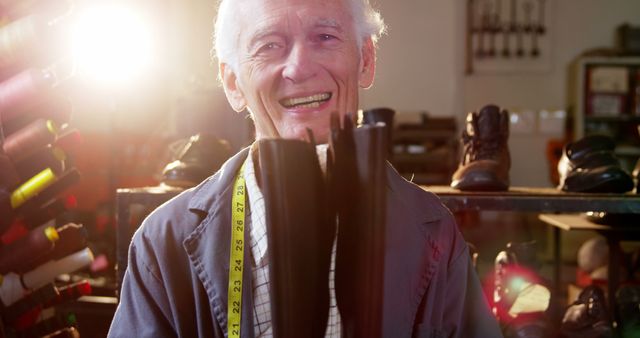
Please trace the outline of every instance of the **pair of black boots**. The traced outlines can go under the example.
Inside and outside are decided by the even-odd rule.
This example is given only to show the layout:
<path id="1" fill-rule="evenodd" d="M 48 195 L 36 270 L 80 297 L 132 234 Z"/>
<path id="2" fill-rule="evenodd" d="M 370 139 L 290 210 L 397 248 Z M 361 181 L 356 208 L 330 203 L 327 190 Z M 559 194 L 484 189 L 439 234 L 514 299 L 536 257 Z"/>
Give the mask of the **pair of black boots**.
<path id="1" fill-rule="evenodd" d="M 265 139 L 257 141 L 257 152 L 253 155 L 259 165 L 257 175 L 265 201 L 268 246 L 271 310 L 274 337 L 324 337 L 329 311 L 329 294 L 328 283 L 332 246 L 337 233 L 335 284 L 337 305 L 340 311 L 343 337 L 380 337 L 382 333 L 382 307 L 384 268 L 384 245 L 386 214 L 386 160 L 388 147 L 387 132 L 383 126 L 366 126 L 355 129 L 352 120 L 348 117 L 341 121 L 336 116 L 332 116 L 330 140 L 326 160 L 326 177 L 322 171 L 312 133 L 307 141 L 284 139 Z"/>

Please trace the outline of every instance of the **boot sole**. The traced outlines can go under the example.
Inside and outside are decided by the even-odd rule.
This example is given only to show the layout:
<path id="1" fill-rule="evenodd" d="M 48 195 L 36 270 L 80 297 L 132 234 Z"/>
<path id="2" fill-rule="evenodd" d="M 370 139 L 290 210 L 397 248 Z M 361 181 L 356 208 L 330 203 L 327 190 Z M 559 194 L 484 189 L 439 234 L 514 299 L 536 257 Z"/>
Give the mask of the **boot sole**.
<path id="1" fill-rule="evenodd" d="M 507 191 L 509 187 L 509 184 L 498 178 L 493 172 L 478 171 L 476 172 L 469 172 L 460 179 L 451 181 L 451 187 L 463 191 Z"/>

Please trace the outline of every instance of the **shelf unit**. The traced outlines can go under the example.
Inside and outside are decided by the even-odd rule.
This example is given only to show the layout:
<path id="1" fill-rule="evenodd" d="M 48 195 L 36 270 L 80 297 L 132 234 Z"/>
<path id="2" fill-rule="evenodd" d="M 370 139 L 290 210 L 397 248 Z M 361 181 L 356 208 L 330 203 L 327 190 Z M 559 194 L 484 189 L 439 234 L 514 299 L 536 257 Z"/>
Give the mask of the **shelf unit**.
<path id="1" fill-rule="evenodd" d="M 619 145 L 616 149 L 616 154 L 620 158 L 623 168 L 631 170 L 640 156 L 640 139 L 638 127 L 640 123 L 640 112 L 638 106 L 640 102 L 640 93 L 635 92 L 640 89 L 640 57 L 605 57 L 585 56 L 577 59 L 572 65 L 569 80 L 569 93 L 573 111 L 573 139 L 577 140 L 591 134 L 607 134 L 613 137 Z M 598 67 L 607 67 L 627 69 L 628 73 L 626 81 L 627 89 L 626 93 L 612 94 L 620 96 L 622 110 L 617 114 L 589 114 L 589 72 Z"/>

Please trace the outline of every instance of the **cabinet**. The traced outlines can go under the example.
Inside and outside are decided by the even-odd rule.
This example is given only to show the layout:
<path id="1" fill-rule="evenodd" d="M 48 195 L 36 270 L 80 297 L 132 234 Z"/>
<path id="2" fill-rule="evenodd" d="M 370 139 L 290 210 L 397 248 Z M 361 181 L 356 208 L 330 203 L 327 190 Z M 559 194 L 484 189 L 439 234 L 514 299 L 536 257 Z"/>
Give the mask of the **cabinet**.
<path id="1" fill-rule="evenodd" d="M 459 145 L 459 134 L 456 127 L 456 122 L 454 118 L 440 117 L 431 117 L 423 112 L 419 122 L 408 123 L 404 122 L 396 122 L 392 134 L 392 153 L 390 157 L 390 161 L 402 176 L 416 184 L 431 185 L 448 185 L 459 161 L 458 149 Z"/>
<path id="2" fill-rule="evenodd" d="M 617 146 L 615 152 L 624 168 L 631 171 L 640 155 L 640 137 L 638 128 L 640 124 L 640 57 L 580 57 L 572 65 L 569 80 L 569 92 L 573 113 L 573 138 L 576 140 L 591 134 L 603 134 L 611 136 L 616 140 Z"/>

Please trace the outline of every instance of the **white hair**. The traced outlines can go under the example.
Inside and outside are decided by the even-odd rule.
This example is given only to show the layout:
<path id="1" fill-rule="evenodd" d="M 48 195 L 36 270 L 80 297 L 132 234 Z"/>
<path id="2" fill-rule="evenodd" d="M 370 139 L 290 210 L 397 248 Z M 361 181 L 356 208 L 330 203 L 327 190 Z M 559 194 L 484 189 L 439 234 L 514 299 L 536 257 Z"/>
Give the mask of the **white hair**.
<path id="1" fill-rule="evenodd" d="M 216 57 L 219 63 L 227 63 L 233 71 L 237 71 L 238 61 L 237 48 L 236 43 L 239 39 L 239 34 L 238 23 L 236 18 L 240 17 L 239 6 L 240 1 L 236 0 L 220 0 L 215 23 L 213 38 L 213 47 L 211 54 Z M 342 0 L 348 1 L 351 11 L 357 36 L 362 38 L 357 40 L 359 48 L 366 38 L 371 38 L 375 46 L 378 40 L 386 32 L 386 26 L 379 12 L 372 7 L 369 0 Z"/>

